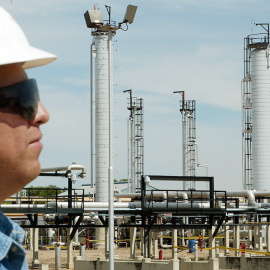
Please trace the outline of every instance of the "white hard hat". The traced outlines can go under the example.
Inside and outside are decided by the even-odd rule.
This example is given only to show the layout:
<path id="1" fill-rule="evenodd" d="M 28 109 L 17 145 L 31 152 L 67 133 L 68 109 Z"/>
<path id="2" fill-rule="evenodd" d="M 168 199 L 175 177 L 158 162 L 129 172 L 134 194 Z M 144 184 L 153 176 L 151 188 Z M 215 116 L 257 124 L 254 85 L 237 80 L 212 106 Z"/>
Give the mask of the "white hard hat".
<path id="1" fill-rule="evenodd" d="M 29 43 L 21 28 L 14 19 L 7 11 L 0 7 L 0 65 L 3 65 L 15 63 L 22 63 L 22 67 L 25 69 L 31 68 L 48 64 L 56 59 L 56 56 L 52 54 L 36 48 L 32 47 Z"/>

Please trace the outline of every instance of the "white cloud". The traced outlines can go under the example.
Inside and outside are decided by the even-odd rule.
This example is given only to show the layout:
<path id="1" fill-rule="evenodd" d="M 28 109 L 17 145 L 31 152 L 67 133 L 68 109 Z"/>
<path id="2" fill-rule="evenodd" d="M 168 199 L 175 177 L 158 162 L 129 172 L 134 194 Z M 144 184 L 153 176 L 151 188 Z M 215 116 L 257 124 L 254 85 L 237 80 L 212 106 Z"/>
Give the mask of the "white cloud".
<path id="1" fill-rule="evenodd" d="M 195 99 L 199 102 L 235 110 L 240 110 L 240 95 L 241 91 L 240 84 L 242 61 L 241 57 L 235 59 L 228 48 L 219 46 L 219 47 L 204 46 L 193 52 L 187 52 L 181 51 L 177 54 L 174 52 L 163 51 L 156 57 L 150 59 L 146 59 L 138 57 L 128 68 L 119 68 L 118 71 L 120 75 L 116 76 L 122 85 L 130 85 L 133 89 L 137 89 L 141 91 L 150 92 L 154 94 L 166 95 L 171 94 L 173 91 L 186 90 L 187 99 Z M 224 58 L 225 54 L 229 57 Z"/>

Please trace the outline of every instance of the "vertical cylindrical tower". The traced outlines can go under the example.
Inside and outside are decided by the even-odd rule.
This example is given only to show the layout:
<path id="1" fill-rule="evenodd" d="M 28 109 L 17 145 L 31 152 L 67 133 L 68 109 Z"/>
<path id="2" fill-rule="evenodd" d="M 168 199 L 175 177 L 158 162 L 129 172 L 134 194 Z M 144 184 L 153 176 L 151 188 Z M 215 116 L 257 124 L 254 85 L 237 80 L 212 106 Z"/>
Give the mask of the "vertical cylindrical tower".
<path id="1" fill-rule="evenodd" d="M 108 202 L 109 198 L 108 197 L 109 194 L 108 189 L 108 178 L 109 156 L 109 88 L 109 72 L 108 37 L 108 32 L 97 32 L 94 37 L 94 41 L 96 50 L 95 73 L 95 100 L 96 104 L 95 123 L 95 138 L 96 160 L 96 201 L 101 202 Z"/>
<path id="2" fill-rule="evenodd" d="M 251 53 L 251 80 L 252 106 L 252 157 L 253 179 L 253 188 L 256 190 L 270 190 L 270 80 L 269 57 L 269 48 L 256 48 Z"/>

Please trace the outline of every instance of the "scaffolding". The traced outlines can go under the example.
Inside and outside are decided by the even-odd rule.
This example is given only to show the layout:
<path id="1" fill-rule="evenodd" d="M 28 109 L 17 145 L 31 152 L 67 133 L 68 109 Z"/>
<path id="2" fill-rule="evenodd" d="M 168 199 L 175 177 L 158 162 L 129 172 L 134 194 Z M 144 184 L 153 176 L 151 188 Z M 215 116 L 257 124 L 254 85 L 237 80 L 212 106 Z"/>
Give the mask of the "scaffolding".
<path id="1" fill-rule="evenodd" d="M 185 100 L 185 91 L 177 91 L 176 93 L 180 93 L 182 97 L 182 101 L 180 101 L 180 111 L 182 115 L 182 150 L 183 158 L 182 156 L 183 166 L 183 176 L 195 176 L 196 172 L 196 100 Z M 183 182 L 183 189 L 188 190 L 195 189 L 195 182 Z"/>
<path id="2" fill-rule="evenodd" d="M 242 169 L 242 178 L 244 189 L 249 190 L 253 190 L 252 166 L 252 96 L 251 91 L 250 60 L 251 51 L 250 44 L 250 37 L 244 38 L 244 77 L 242 81 L 242 94 L 241 92 L 242 98 L 242 164 L 243 162 Z"/>
<path id="3" fill-rule="evenodd" d="M 128 99 L 128 109 L 130 113 L 128 120 L 128 181 L 130 184 L 129 188 L 129 192 L 133 193 L 139 191 L 141 186 L 140 182 L 141 178 L 144 173 L 144 142 L 143 133 L 144 129 L 143 110 L 143 98 L 137 98 L 132 96 L 132 90 L 126 90 L 123 92 L 129 92 L 130 96 Z"/>

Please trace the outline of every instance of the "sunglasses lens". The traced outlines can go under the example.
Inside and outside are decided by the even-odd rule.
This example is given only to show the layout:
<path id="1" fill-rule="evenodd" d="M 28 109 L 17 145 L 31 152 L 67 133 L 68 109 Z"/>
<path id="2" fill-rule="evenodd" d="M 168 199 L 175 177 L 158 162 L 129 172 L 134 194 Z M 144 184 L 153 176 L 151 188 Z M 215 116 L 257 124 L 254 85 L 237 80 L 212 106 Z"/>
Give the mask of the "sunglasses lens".
<path id="1" fill-rule="evenodd" d="M 25 119 L 30 121 L 33 120 L 37 112 L 37 110 L 39 99 L 39 94 L 37 85 L 36 80 L 32 79 L 25 82 L 28 84 L 24 85 L 20 92 L 20 110 L 19 114 Z"/>
<path id="2" fill-rule="evenodd" d="M 2 88 L 0 88 L 0 111 L 7 113 L 18 114 L 28 121 L 32 121 L 35 117 L 37 110 L 39 99 L 39 94 L 37 84 L 34 79 L 30 79 L 21 83 L 14 85 Z"/>

